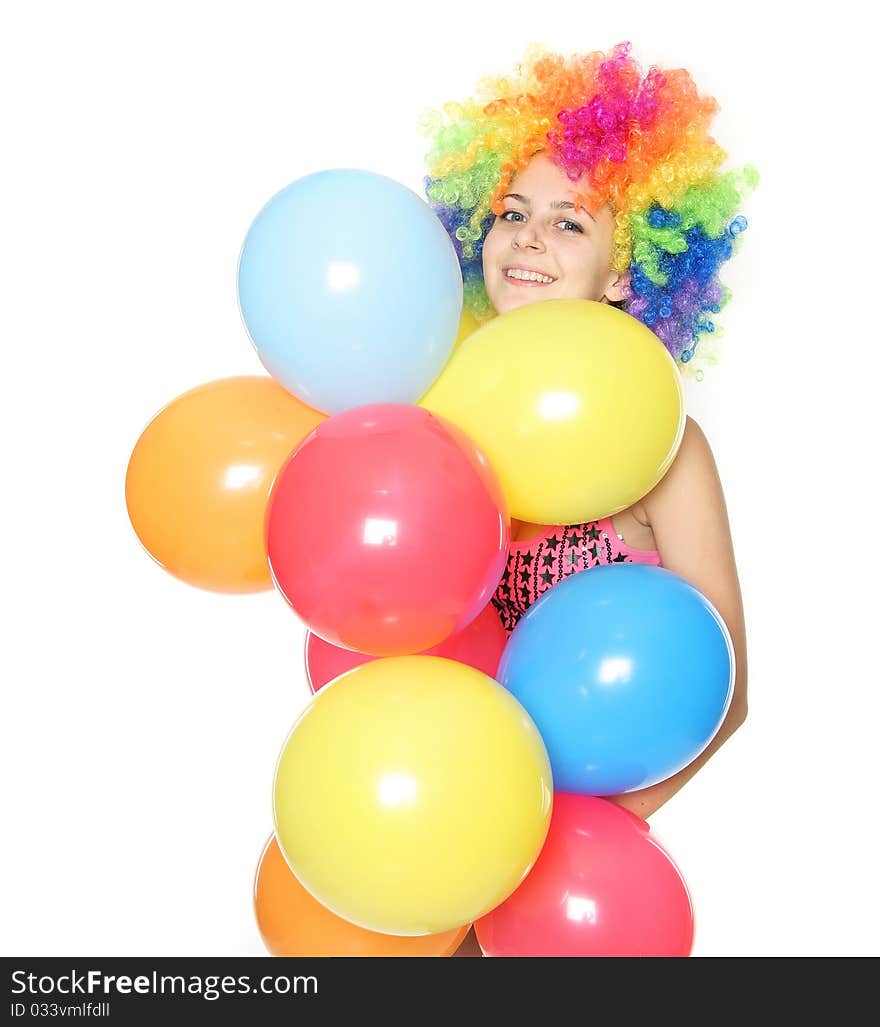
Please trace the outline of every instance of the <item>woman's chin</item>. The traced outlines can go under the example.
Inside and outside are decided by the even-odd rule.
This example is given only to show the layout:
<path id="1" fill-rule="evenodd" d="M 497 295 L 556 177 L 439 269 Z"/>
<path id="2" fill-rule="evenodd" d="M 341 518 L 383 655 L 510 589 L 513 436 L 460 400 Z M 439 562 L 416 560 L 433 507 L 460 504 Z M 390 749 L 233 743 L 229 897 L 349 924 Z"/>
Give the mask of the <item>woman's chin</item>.
<path id="1" fill-rule="evenodd" d="M 502 314 L 526 305 L 540 301 L 549 297 L 544 289 L 533 288 L 529 289 L 523 288 L 515 293 L 505 290 L 504 296 L 490 297 L 493 307 L 498 314 Z"/>

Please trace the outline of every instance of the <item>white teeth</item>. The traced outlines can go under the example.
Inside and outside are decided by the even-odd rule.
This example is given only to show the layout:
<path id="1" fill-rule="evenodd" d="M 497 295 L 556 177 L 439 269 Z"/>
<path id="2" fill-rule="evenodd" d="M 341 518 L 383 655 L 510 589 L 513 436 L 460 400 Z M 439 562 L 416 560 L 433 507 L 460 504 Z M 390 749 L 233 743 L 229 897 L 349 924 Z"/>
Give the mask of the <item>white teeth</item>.
<path id="1" fill-rule="evenodd" d="M 531 281 L 540 282 L 544 284 L 549 284 L 555 280 L 548 276 L 542 275 L 535 272 L 525 271 L 518 269 L 508 269 L 505 273 L 506 277 L 526 281 Z"/>

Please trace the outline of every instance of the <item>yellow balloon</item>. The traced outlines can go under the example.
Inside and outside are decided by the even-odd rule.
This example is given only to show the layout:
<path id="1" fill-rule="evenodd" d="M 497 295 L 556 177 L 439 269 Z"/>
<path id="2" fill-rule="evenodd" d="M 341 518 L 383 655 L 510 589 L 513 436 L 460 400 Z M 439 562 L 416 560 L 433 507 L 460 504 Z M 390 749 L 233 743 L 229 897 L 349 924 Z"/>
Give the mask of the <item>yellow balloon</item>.
<path id="1" fill-rule="evenodd" d="M 277 763 L 274 784 L 275 833 L 288 866 L 310 894 L 336 915 L 371 931 L 410 936 L 440 933 L 468 924 L 493 909 L 516 889 L 536 861 L 547 834 L 552 805 L 552 774 L 545 745 L 531 717 L 501 684 L 471 666 L 440 657 L 416 655 L 376 659 L 346 672 L 319 691 L 292 728 Z"/>
<path id="2" fill-rule="evenodd" d="M 479 322 L 467 309 L 463 309 L 460 321 L 459 331 L 453 347 L 453 351 L 458 348 L 462 341 L 474 332 L 479 326 Z"/>
<path id="3" fill-rule="evenodd" d="M 502 482 L 513 518 L 539 524 L 572 524 L 610 516 L 643 498 L 667 472 L 681 444 L 686 418 L 681 378 L 671 355 L 651 329 L 621 310 L 595 301 L 559 299 L 528 304 L 498 316 L 479 327 L 453 355 L 419 405 L 455 423 L 481 448 Z"/>

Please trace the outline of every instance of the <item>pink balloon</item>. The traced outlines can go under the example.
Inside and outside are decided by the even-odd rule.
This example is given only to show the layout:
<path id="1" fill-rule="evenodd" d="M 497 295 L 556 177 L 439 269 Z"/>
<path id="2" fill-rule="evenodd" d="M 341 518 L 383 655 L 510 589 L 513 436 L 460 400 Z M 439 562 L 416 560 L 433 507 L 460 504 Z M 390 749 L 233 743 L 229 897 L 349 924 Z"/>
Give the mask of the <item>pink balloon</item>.
<path id="1" fill-rule="evenodd" d="M 267 505 L 266 540 L 268 561 L 275 584 L 310 631 L 334 645 L 375 656 L 415 654 L 437 645 L 468 625 L 488 603 L 501 578 L 508 552 L 510 521 L 502 486 L 485 456 L 465 433 L 440 417 L 414 405 L 386 403 L 361 406 L 336 414 L 320 424 L 298 445 L 276 477 Z"/>
<path id="2" fill-rule="evenodd" d="M 693 945 L 694 927 L 692 903 L 683 876 L 663 846 L 652 836 L 647 822 L 605 798 L 556 792 L 548 835 L 535 866 L 511 896 L 473 925 L 480 947 L 488 956 L 598 956 L 602 957 L 689 956 Z"/>
<path id="3" fill-rule="evenodd" d="M 494 678 L 508 635 L 493 605 L 489 603 L 479 615 L 466 627 L 438 645 L 428 650 L 424 654 L 444 657 L 473 666 Z M 309 631 L 306 637 L 305 653 L 306 673 L 310 689 L 314 694 L 325 684 L 346 671 L 376 658 L 372 656 L 335 646 Z"/>

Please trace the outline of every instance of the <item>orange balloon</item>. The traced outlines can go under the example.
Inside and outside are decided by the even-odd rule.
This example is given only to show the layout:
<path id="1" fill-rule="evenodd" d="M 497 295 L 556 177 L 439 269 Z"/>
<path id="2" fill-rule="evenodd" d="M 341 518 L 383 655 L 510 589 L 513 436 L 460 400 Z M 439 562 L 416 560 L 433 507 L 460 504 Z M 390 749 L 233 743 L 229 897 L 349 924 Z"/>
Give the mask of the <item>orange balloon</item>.
<path id="1" fill-rule="evenodd" d="M 255 878 L 254 905 L 258 928 L 266 948 L 275 956 L 451 956 L 459 946 L 470 928 L 470 924 L 438 934 L 417 936 L 398 936 L 379 933 L 354 925 L 333 913 L 314 898 L 299 882 L 287 864 L 273 833 L 264 848 Z"/>
<path id="2" fill-rule="evenodd" d="M 135 445 L 126 471 L 125 494 L 128 515 L 140 543 L 161 566 L 186 583 L 208 590 L 227 593 L 253 593 L 273 588 L 264 542 L 264 514 L 275 475 L 292 451 L 327 415 L 310 408 L 268 376 L 243 376 L 217 380 L 190 390 L 168 404 L 150 422 Z"/>

